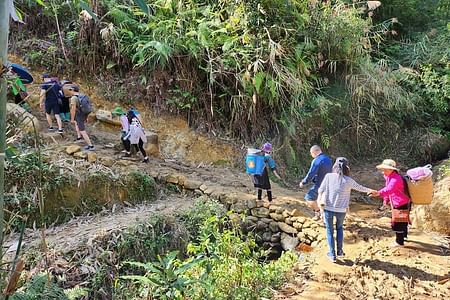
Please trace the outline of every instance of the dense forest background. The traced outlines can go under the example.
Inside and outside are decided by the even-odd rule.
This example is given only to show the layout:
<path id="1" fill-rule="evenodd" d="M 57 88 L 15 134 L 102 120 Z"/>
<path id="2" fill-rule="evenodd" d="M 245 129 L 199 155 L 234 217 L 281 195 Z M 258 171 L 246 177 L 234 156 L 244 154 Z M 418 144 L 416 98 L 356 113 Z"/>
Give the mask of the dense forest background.
<path id="1" fill-rule="evenodd" d="M 204 0 L 177 1 L 173 0 L 145 1 L 46 1 L 46 9 L 37 1 L 23 0 L 18 2 L 25 24 L 14 24 L 11 33 L 11 50 L 21 55 L 29 64 L 44 67 L 55 74 L 82 77 L 98 86 L 98 92 L 109 100 L 127 103 L 143 102 L 159 113 L 170 112 L 185 116 L 191 125 L 199 130 L 220 132 L 224 136 L 242 140 L 248 144 L 269 140 L 274 141 L 291 174 L 295 174 L 300 164 L 309 160 L 307 150 L 312 143 L 318 143 L 331 153 L 344 153 L 351 158 L 364 158 L 391 155 L 401 161 L 415 163 L 440 158 L 445 151 L 435 151 L 429 148 L 436 144 L 444 148 L 450 131 L 449 106 L 450 93 L 449 32 L 450 0 L 343 1 L 289 0 L 256 1 Z"/>

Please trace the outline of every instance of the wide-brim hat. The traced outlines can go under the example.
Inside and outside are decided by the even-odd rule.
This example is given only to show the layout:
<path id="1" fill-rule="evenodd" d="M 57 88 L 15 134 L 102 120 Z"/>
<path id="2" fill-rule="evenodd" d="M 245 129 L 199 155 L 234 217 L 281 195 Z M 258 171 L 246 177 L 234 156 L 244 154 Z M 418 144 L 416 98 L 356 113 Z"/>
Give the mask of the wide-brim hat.
<path id="1" fill-rule="evenodd" d="M 399 170 L 395 161 L 391 159 L 384 159 L 382 163 L 376 166 L 377 169 L 387 169 L 399 171 Z"/>
<path id="2" fill-rule="evenodd" d="M 126 114 L 126 112 L 120 107 L 115 107 L 113 111 L 111 112 L 113 116 L 114 115 L 118 115 L 120 116 Z"/>

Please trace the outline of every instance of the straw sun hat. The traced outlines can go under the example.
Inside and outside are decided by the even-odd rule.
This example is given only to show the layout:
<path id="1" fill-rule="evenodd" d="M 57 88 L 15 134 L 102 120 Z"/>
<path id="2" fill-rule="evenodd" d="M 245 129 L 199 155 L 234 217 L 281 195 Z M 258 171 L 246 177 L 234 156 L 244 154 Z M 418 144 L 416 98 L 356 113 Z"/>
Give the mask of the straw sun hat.
<path id="1" fill-rule="evenodd" d="M 383 160 L 382 164 L 376 166 L 377 169 L 387 169 L 399 171 L 399 169 L 395 166 L 397 165 L 395 161 L 391 159 L 387 159 Z"/>

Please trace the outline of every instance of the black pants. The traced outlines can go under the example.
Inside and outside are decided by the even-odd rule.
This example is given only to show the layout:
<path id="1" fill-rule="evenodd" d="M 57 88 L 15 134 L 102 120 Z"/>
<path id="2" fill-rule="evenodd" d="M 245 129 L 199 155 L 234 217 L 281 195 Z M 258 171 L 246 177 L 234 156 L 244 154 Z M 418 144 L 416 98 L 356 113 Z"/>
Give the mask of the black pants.
<path id="1" fill-rule="evenodd" d="M 14 96 L 15 100 L 15 104 L 21 104 L 23 100 L 19 92 L 18 94 L 17 94 Z"/>
<path id="2" fill-rule="evenodd" d="M 396 242 L 400 245 L 404 245 L 404 239 L 407 237 L 408 233 L 408 222 L 393 222 L 392 225 L 392 229 L 396 234 Z M 399 207 L 396 207 L 396 209 L 408 209 L 410 208 L 409 204 L 404 205 Z"/>
<path id="3" fill-rule="evenodd" d="M 137 148 L 135 149 L 139 149 L 145 159 L 147 156 L 146 152 L 143 146 L 144 144 L 143 140 L 141 139 L 140 139 L 138 144 L 137 145 L 133 145 Z M 129 152 L 131 151 L 131 144 L 129 140 L 129 139 L 124 140 L 123 138 L 122 141 L 122 142 L 126 151 Z"/>
<path id="4" fill-rule="evenodd" d="M 70 113 L 70 102 L 69 98 L 65 97 L 64 97 L 61 102 L 60 107 L 60 112 L 63 113 Z"/>

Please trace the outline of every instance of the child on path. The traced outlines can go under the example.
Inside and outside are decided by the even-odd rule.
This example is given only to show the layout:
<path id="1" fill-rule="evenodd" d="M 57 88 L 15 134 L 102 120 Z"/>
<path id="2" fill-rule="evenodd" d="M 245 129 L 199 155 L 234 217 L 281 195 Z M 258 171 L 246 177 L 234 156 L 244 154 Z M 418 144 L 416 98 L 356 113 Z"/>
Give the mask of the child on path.
<path id="1" fill-rule="evenodd" d="M 127 137 L 129 132 L 129 122 L 128 120 L 127 113 L 119 106 L 112 111 L 112 115 L 114 116 L 118 116 L 121 123 L 121 136 L 120 134 L 121 141 L 125 149 L 121 152 L 123 153 L 128 153 L 127 148 L 128 150 L 129 141 Z"/>
<path id="2" fill-rule="evenodd" d="M 393 209 L 406 210 L 410 210 L 410 200 L 407 194 L 404 180 L 400 174 L 395 161 L 391 159 L 385 159 L 381 164 L 376 166 L 376 168 L 382 171 L 385 179 L 385 187 L 377 191 L 372 191 L 371 196 L 379 197 L 377 196 L 383 197 L 383 204 L 386 206 L 390 205 Z M 391 246 L 393 248 L 405 246 L 403 245 L 408 233 L 408 222 L 396 222 L 392 221 L 391 224 L 392 229 L 396 234 L 396 239 Z"/>
<path id="3" fill-rule="evenodd" d="M 350 177 L 350 170 L 347 159 L 343 157 L 338 157 L 332 168 L 333 173 L 327 173 L 324 178 L 318 190 L 318 201 L 323 211 L 323 216 L 326 227 L 327 238 L 329 249 L 327 256 L 332 262 L 336 262 L 336 257 L 344 257 L 343 246 L 343 223 L 349 205 L 351 190 L 355 190 L 367 193 L 373 192 L 373 190 L 360 185 Z M 335 217 L 336 221 L 336 245 L 335 247 L 334 230 L 333 225 Z"/>
<path id="4" fill-rule="evenodd" d="M 271 188 L 270 180 L 268 174 L 268 166 L 272 170 L 273 174 L 279 179 L 282 180 L 276 170 L 276 166 L 275 162 L 270 155 L 270 153 L 272 150 L 272 145 L 269 143 L 265 143 L 261 148 L 262 153 L 263 153 L 266 166 L 265 166 L 262 175 L 252 175 L 252 179 L 254 184 L 254 187 L 257 188 L 257 199 L 262 201 L 262 190 L 266 190 L 269 203 L 273 198 Z"/>
<path id="5" fill-rule="evenodd" d="M 144 129 L 140 120 L 133 109 L 130 109 L 126 115 L 127 123 L 123 124 L 122 119 L 125 123 L 125 119 L 121 118 L 123 133 L 126 128 L 128 123 L 128 132 L 122 139 L 126 152 L 125 155 L 127 157 L 131 156 L 131 145 L 135 145 L 141 152 L 144 158 L 143 161 L 144 163 L 148 163 L 149 159 L 143 146 L 147 141 Z"/>
<path id="6" fill-rule="evenodd" d="M 77 137 L 76 141 L 80 141 L 83 138 L 86 143 L 84 150 L 94 150 L 95 148 L 92 143 L 89 136 L 86 131 L 85 124 L 87 122 L 89 113 L 87 114 L 82 112 L 80 102 L 81 97 L 88 97 L 79 93 L 79 86 L 73 85 L 67 89 L 70 97 L 70 109 L 71 123 L 75 125 L 76 133 L 77 133 Z"/>

